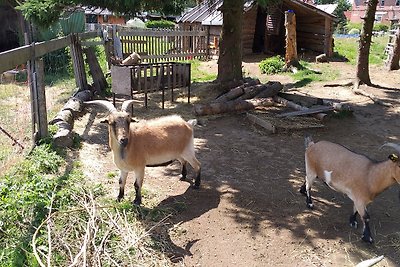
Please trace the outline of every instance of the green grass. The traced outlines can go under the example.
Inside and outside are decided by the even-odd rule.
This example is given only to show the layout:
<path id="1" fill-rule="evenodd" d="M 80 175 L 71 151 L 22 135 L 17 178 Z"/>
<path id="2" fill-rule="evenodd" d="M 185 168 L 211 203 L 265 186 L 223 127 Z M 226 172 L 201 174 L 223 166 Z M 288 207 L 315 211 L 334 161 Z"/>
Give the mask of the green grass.
<path id="1" fill-rule="evenodd" d="M 324 64 L 318 65 L 318 71 L 313 70 L 314 64 L 309 63 L 305 61 L 300 61 L 301 66 L 305 68 L 298 70 L 298 72 L 289 74 L 296 80 L 295 85 L 295 87 L 302 87 L 312 82 L 318 82 L 335 80 L 339 75 L 339 70 L 335 69 L 334 70 L 331 66 Z"/>
<path id="2" fill-rule="evenodd" d="M 186 61 L 190 63 L 191 63 L 191 81 L 194 82 L 207 82 L 215 80 L 217 77 L 217 73 L 211 73 L 201 69 L 200 68 L 201 61 L 196 59 L 194 60 Z"/>
<path id="3" fill-rule="evenodd" d="M 355 65 L 357 60 L 358 52 L 358 44 L 359 38 L 335 38 L 335 46 L 334 50 L 339 56 L 343 56 L 349 60 L 350 64 Z M 388 36 L 382 36 L 380 37 L 373 37 L 372 40 L 369 59 L 370 64 L 375 65 L 382 65 L 386 57 L 384 54 L 384 50 L 388 41 Z"/>

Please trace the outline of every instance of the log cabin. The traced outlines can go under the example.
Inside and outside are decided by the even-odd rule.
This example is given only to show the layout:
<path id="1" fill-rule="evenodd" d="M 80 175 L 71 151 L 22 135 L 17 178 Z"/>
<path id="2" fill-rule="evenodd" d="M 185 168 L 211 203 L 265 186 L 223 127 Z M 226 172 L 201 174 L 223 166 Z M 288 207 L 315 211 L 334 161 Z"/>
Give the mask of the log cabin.
<path id="1" fill-rule="evenodd" d="M 242 33 L 243 55 L 247 55 L 255 53 L 262 53 L 285 54 L 285 36 L 284 15 L 285 11 L 292 10 L 296 15 L 296 30 L 298 51 L 310 50 L 319 53 L 325 53 L 329 58 L 333 53 L 333 25 L 336 20 L 335 16 L 311 4 L 298 0 L 280 0 L 275 5 L 267 8 L 260 7 L 256 1 L 245 1 Z M 222 28 L 222 15 L 219 10 L 224 0 L 218 0 L 214 1 L 204 1 L 200 4 L 182 15 L 177 21 L 182 29 L 192 30 L 204 27 L 209 31 L 211 45 L 217 48 L 219 36 Z"/>

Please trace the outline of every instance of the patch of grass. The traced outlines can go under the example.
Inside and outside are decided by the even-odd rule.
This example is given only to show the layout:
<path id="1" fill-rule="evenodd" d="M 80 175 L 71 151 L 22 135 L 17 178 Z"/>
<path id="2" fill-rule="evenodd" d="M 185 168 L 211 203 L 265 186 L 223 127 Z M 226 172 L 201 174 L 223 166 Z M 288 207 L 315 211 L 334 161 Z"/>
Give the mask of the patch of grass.
<path id="1" fill-rule="evenodd" d="M 349 60 L 350 64 L 355 65 L 357 60 L 358 52 L 358 44 L 359 38 L 335 38 L 335 51 L 339 57 L 344 57 Z M 378 37 L 373 37 L 372 40 L 369 59 L 370 64 L 374 64 L 379 65 L 383 64 L 386 57 L 384 54 L 384 50 L 386 46 L 388 40 L 388 36 L 382 36 Z"/>
<path id="2" fill-rule="evenodd" d="M 200 63 L 202 63 L 198 60 L 190 60 L 189 63 L 191 63 L 191 81 L 194 82 L 207 82 L 215 80 L 217 77 L 217 73 L 210 73 L 200 69 Z"/>
<path id="3" fill-rule="evenodd" d="M 325 64 L 319 65 L 312 64 L 304 61 L 300 61 L 301 68 L 295 73 L 289 74 L 296 80 L 295 87 L 303 87 L 313 82 L 329 81 L 334 80 L 339 76 L 339 71 L 330 67 L 330 66 Z M 318 66 L 319 70 L 313 70 L 314 66 Z"/>

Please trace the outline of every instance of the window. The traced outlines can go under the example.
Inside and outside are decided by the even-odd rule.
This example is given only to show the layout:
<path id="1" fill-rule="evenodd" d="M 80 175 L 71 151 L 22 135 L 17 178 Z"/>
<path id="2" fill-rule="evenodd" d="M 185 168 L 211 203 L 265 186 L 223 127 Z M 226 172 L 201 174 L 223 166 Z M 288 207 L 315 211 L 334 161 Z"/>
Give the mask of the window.
<path id="1" fill-rule="evenodd" d="M 386 1 L 382 0 L 380 2 L 380 6 L 384 6 L 385 2 Z"/>
<path id="2" fill-rule="evenodd" d="M 108 23 L 109 17 L 108 15 L 103 15 L 103 21 L 104 23 Z"/>
<path id="3" fill-rule="evenodd" d="M 396 6 L 400 6 L 400 0 L 396 0 L 395 4 Z"/>

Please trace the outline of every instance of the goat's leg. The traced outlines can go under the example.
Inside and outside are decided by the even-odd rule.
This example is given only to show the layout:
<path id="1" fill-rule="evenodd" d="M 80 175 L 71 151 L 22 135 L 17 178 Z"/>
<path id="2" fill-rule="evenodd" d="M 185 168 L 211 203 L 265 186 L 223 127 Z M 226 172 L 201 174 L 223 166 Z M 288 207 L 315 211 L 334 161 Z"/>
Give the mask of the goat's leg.
<path id="1" fill-rule="evenodd" d="M 201 165 L 199 161 L 197 160 L 195 156 L 192 157 L 188 159 L 187 160 L 192 167 L 194 168 L 196 175 L 195 180 L 195 184 L 194 182 L 193 188 L 198 189 L 199 189 L 201 182 Z"/>
<path id="2" fill-rule="evenodd" d="M 366 209 L 366 207 L 365 205 L 361 203 L 357 203 L 356 206 L 356 208 L 362 220 L 363 224 L 363 229 L 362 240 L 371 244 L 374 242 L 373 237 L 372 239 L 369 225 L 370 217 Z"/>
<path id="3" fill-rule="evenodd" d="M 138 171 L 135 171 L 135 181 L 134 185 L 135 189 L 135 198 L 133 202 L 134 205 L 138 205 L 138 206 L 142 203 L 141 190 L 143 182 L 144 176 L 144 168 Z"/>
<path id="4" fill-rule="evenodd" d="M 306 175 L 305 189 L 306 191 L 306 202 L 307 206 L 309 209 L 313 209 L 313 205 L 311 195 L 311 187 L 317 177 L 314 175 Z"/>
<path id="5" fill-rule="evenodd" d="M 128 172 L 127 172 L 120 170 L 119 185 L 119 195 L 117 197 L 117 201 L 120 202 L 122 198 L 123 200 L 124 194 L 124 188 L 126 183 L 127 175 L 128 177 Z"/>
<path id="6" fill-rule="evenodd" d="M 357 216 L 358 213 L 356 208 L 354 204 L 353 210 L 353 214 L 350 217 L 349 221 L 350 223 L 350 227 L 354 228 L 355 229 L 359 228 L 358 227 Z"/>
<path id="7" fill-rule="evenodd" d="M 180 180 L 183 181 L 185 181 L 187 177 L 187 163 L 186 161 L 182 159 L 181 161 L 180 159 L 180 161 L 182 165 L 182 169 L 181 176 Z"/>

